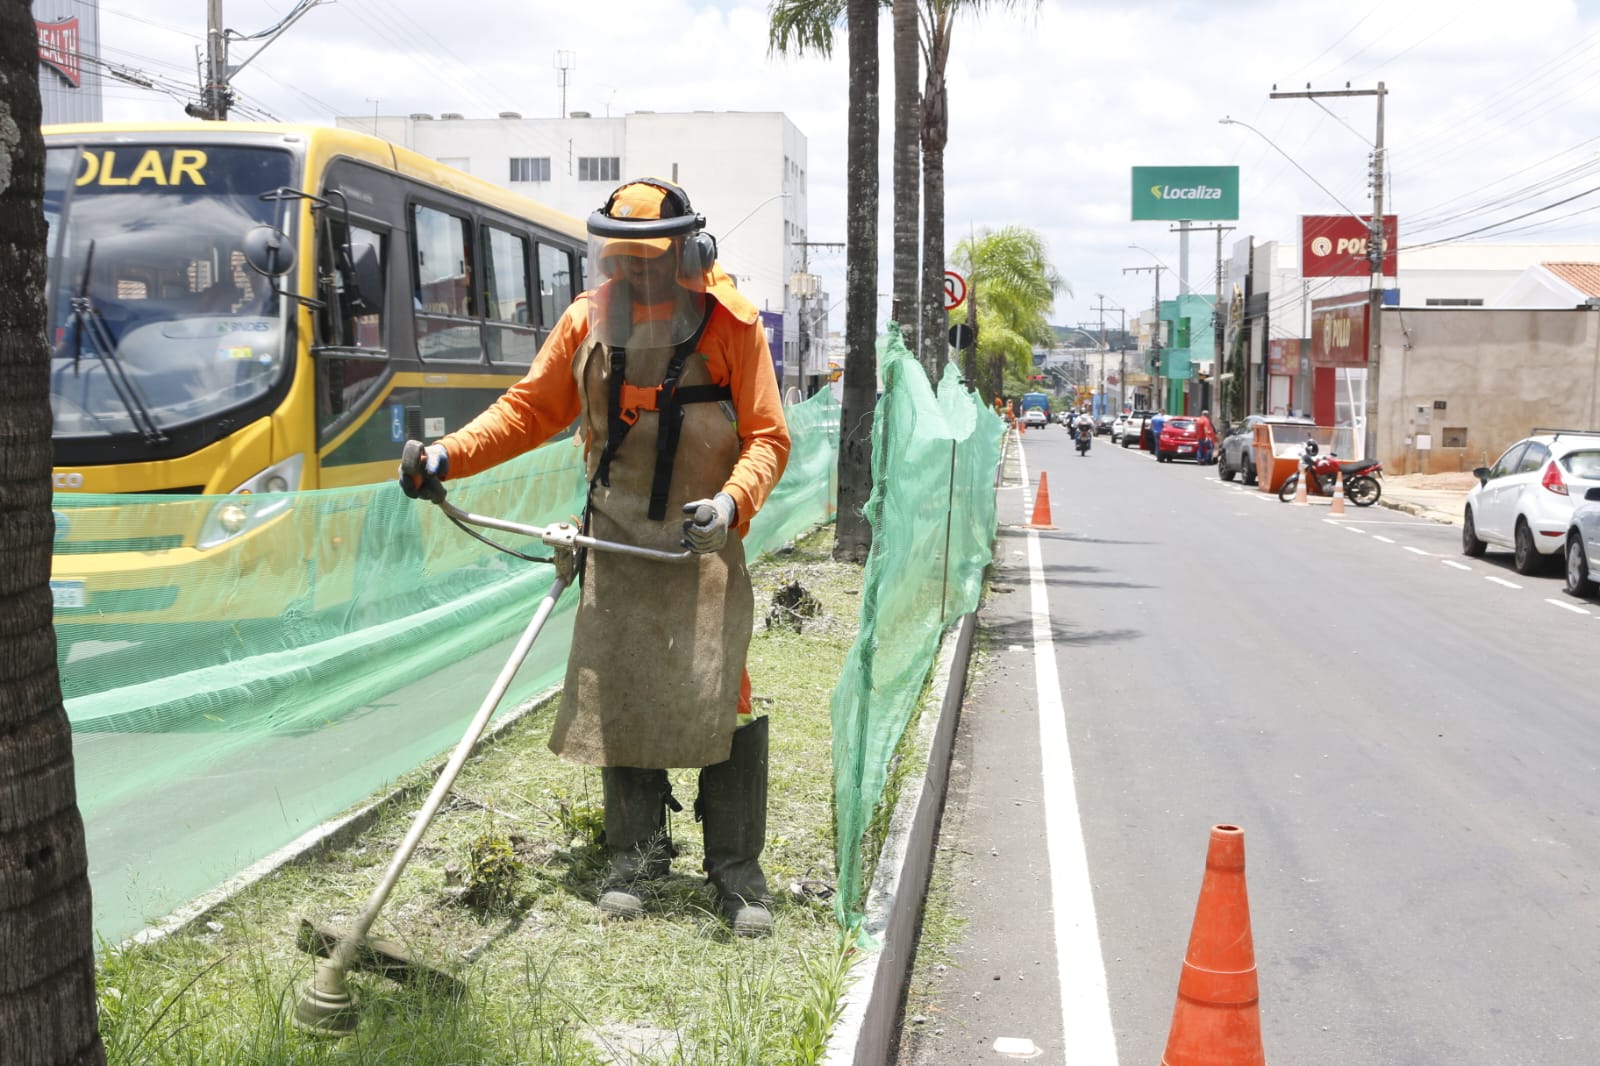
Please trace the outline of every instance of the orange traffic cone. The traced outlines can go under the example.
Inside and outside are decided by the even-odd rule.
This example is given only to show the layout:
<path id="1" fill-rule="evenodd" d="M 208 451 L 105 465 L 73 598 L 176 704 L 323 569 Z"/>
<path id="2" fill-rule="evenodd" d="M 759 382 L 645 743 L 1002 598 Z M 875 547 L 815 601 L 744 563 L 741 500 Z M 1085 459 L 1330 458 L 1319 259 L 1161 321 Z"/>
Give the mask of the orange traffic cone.
<path id="1" fill-rule="evenodd" d="M 1297 473 L 1297 487 L 1292 503 L 1298 505 L 1308 505 L 1308 476 L 1311 472 L 1309 467 L 1304 467 Z"/>
<path id="2" fill-rule="evenodd" d="M 1265 1066 L 1258 1011 L 1258 989 L 1244 872 L 1243 829 L 1229 825 L 1216 825 L 1211 831 L 1206 870 L 1196 911 L 1162 1066 Z"/>
<path id="3" fill-rule="evenodd" d="M 1046 473 L 1041 472 L 1032 515 L 1029 527 L 1039 529 L 1055 529 L 1052 523 Z"/>
<path id="4" fill-rule="evenodd" d="M 1330 509 L 1330 515 L 1343 515 L 1345 511 L 1345 496 L 1341 469 L 1336 474 L 1336 479 Z"/>

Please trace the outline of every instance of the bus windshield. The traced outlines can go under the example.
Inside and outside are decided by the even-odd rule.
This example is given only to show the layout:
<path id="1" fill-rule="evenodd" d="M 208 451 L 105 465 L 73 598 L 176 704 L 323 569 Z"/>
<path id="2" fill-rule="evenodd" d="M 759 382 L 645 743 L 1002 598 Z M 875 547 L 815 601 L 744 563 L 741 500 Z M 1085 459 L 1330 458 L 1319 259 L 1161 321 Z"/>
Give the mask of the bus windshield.
<path id="1" fill-rule="evenodd" d="M 285 150 L 242 146 L 131 144 L 52 146 L 47 155 L 45 209 L 49 230 L 49 286 L 52 408 L 56 438 L 140 434 L 150 441 L 169 429 L 209 419 L 259 398 L 281 379 L 289 365 L 284 304 L 269 279 L 247 267 L 241 248 L 246 233 L 258 225 L 276 223 L 276 203 L 259 199 L 261 194 L 292 183 L 292 156 Z"/>

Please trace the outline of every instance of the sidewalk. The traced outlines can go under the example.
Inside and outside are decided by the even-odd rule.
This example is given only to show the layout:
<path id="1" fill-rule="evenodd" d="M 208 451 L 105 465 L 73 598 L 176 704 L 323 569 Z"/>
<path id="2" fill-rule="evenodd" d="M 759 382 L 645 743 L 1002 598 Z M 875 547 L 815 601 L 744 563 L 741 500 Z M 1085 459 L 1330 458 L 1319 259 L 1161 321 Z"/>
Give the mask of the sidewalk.
<path id="1" fill-rule="evenodd" d="M 1465 499 L 1470 489 L 1477 484 L 1477 479 L 1469 472 L 1458 473 L 1412 474 L 1383 477 L 1380 505 L 1439 522 L 1458 525 L 1463 521 Z"/>

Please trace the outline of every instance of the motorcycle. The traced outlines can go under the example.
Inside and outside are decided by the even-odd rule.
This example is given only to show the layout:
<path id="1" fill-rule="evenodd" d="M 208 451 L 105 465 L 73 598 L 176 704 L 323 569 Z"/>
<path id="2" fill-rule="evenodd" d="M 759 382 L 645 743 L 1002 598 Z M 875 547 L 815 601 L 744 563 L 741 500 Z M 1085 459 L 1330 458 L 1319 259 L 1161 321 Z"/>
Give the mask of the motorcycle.
<path id="1" fill-rule="evenodd" d="M 1280 488 L 1278 494 L 1280 501 L 1290 502 L 1297 493 L 1301 476 L 1309 469 L 1313 474 L 1307 481 L 1307 494 L 1330 497 L 1334 495 L 1337 478 L 1342 475 L 1344 497 L 1357 507 L 1372 506 L 1381 497 L 1381 487 L 1377 479 L 1382 476 L 1381 460 L 1371 459 L 1354 462 L 1340 462 L 1334 453 L 1320 457 L 1318 445 L 1313 441 L 1307 441 L 1300 457 L 1300 469 L 1288 477 Z"/>
<path id="2" fill-rule="evenodd" d="M 1092 427 L 1085 426 L 1074 429 L 1077 452 L 1082 456 L 1086 455 L 1091 445 L 1094 433 Z"/>

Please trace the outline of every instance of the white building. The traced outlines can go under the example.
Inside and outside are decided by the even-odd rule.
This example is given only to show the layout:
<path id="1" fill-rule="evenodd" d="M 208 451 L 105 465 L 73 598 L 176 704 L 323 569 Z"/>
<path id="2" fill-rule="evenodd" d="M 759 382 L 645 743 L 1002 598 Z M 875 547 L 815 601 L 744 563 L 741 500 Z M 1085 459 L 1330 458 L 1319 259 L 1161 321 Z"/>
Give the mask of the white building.
<path id="1" fill-rule="evenodd" d="M 627 179 L 649 176 L 667 179 L 682 187 L 718 242 L 718 260 L 757 307 L 781 315 L 782 386 L 807 392 L 826 371 L 826 318 L 818 313 L 815 285 L 796 278 L 807 259 L 807 141 L 782 112 L 693 112 L 683 113 L 638 112 L 600 119 L 578 111 L 565 118 L 525 118 L 512 111 L 485 120 L 453 114 L 337 118 L 338 126 L 371 133 L 556 208 L 581 220 L 603 205 L 613 188 Z M 802 337 L 801 322 L 809 320 L 811 336 Z"/>

